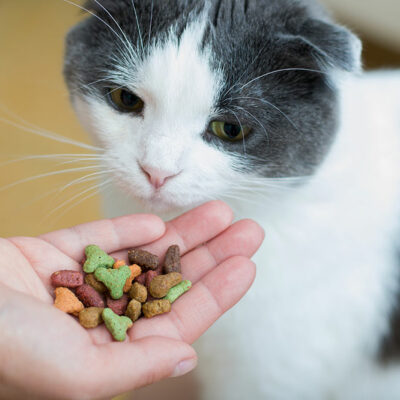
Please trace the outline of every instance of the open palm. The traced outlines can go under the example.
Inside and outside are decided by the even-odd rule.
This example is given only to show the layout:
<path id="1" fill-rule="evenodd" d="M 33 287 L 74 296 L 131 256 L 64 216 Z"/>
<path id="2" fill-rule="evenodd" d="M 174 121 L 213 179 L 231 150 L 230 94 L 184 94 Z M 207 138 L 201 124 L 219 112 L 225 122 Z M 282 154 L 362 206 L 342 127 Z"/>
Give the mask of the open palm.
<path id="1" fill-rule="evenodd" d="M 232 213 L 226 205 L 220 202 L 209 202 L 165 224 L 159 218 L 149 215 L 134 215 L 95 222 L 47 234 L 37 238 L 20 237 L 0 240 L 0 361 L 0 398 L 40 398 L 91 399 L 109 397 L 156 381 L 166 377 L 180 375 L 195 367 L 196 354 L 190 345 L 218 318 L 241 298 L 250 286 L 255 276 L 255 268 L 249 258 L 257 249 L 263 240 L 263 232 L 253 221 L 245 220 L 232 224 Z M 53 307 L 53 290 L 50 285 L 50 275 L 61 268 L 79 270 L 85 246 L 94 243 L 115 257 L 126 260 L 127 249 L 140 246 L 162 256 L 170 244 L 178 243 L 182 252 L 182 271 L 184 278 L 193 281 L 193 288 L 175 303 L 170 313 L 149 320 L 141 319 L 129 330 L 128 339 L 122 343 L 115 343 L 103 325 L 90 331 L 83 329 L 75 319 Z"/>

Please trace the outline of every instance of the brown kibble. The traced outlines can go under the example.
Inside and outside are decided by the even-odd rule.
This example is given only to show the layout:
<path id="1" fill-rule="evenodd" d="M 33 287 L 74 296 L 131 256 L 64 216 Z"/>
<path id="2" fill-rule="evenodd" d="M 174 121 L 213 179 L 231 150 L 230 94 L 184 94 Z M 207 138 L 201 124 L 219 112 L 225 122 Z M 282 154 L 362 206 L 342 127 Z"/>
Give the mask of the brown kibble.
<path id="1" fill-rule="evenodd" d="M 82 303 L 69 288 L 60 287 L 55 289 L 55 296 L 54 306 L 64 312 L 77 315 L 85 307 Z"/>
<path id="2" fill-rule="evenodd" d="M 114 263 L 113 268 L 116 269 L 117 269 L 121 267 L 122 266 L 126 265 L 125 261 L 123 260 L 118 260 Z"/>
<path id="3" fill-rule="evenodd" d="M 180 251 L 179 246 L 177 245 L 173 245 L 168 248 L 165 258 L 164 265 L 164 273 L 167 274 L 173 272 L 181 272 Z"/>
<path id="4" fill-rule="evenodd" d="M 84 284 L 77 288 L 76 293 L 77 296 L 82 302 L 86 307 L 93 307 L 104 308 L 105 306 L 103 298 L 100 293 L 99 293 L 91 286 L 87 284 Z"/>
<path id="5" fill-rule="evenodd" d="M 96 279 L 93 273 L 89 274 L 88 273 L 85 277 L 85 282 L 92 287 L 98 292 L 101 293 L 105 293 L 107 290 L 106 286 L 101 282 Z"/>
<path id="6" fill-rule="evenodd" d="M 128 317 L 134 322 L 140 317 L 141 312 L 141 308 L 142 306 L 140 302 L 134 299 L 132 299 L 129 303 L 126 310 L 125 315 Z"/>
<path id="7" fill-rule="evenodd" d="M 102 318 L 102 314 L 103 308 L 97 307 L 90 307 L 82 310 L 79 314 L 79 321 L 82 326 L 87 329 L 95 328 L 103 322 Z"/>
<path id="8" fill-rule="evenodd" d="M 59 287 L 74 288 L 78 287 L 83 284 L 83 273 L 79 271 L 67 270 L 63 270 L 55 272 L 51 275 L 51 283 L 53 287 Z"/>
<path id="9" fill-rule="evenodd" d="M 142 307 L 142 311 L 145 317 L 147 318 L 151 318 L 157 315 L 159 315 L 165 313 L 170 312 L 171 308 L 171 305 L 169 301 L 165 299 L 161 299 L 145 303 Z"/>
<path id="10" fill-rule="evenodd" d="M 152 296 L 156 298 L 161 298 L 167 295 L 169 289 L 176 285 L 182 281 L 182 274 L 175 272 L 164 275 L 159 275 L 153 278 L 149 286 L 149 291 Z"/>
<path id="11" fill-rule="evenodd" d="M 145 285 L 148 289 L 151 282 L 155 277 L 159 275 L 160 274 L 156 271 L 153 271 L 151 270 L 146 272 L 146 278 Z"/>
<path id="12" fill-rule="evenodd" d="M 136 264 L 142 267 L 145 267 L 149 269 L 154 270 L 158 267 L 159 262 L 157 256 L 148 252 L 144 250 L 138 249 L 133 249 L 128 251 L 128 256 L 130 264 Z"/>
<path id="13" fill-rule="evenodd" d="M 142 303 L 146 302 L 147 298 L 147 288 L 143 285 L 137 282 L 135 282 L 129 292 L 131 299 L 134 299 Z"/>
<path id="14" fill-rule="evenodd" d="M 120 299 L 115 300 L 108 296 L 106 301 L 107 303 L 107 307 L 111 309 L 115 314 L 119 315 L 123 315 L 125 312 L 129 301 L 129 297 L 127 295 L 123 295 Z"/>

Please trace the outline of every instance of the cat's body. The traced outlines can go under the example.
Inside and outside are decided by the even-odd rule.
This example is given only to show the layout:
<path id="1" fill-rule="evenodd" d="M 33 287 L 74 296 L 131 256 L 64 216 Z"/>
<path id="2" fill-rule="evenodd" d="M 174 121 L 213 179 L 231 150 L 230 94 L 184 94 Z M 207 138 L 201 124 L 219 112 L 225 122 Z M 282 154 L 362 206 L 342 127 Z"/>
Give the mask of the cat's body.
<path id="1" fill-rule="evenodd" d="M 400 72 L 367 74 L 352 79 L 342 87 L 342 121 L 337 140 L 323 166 L 310 182 L 291 191 L 285 202 L 266 206 L 264 198 L 248 194 L 248 203 L 227 201 L 237 210 L 237 216 L 253 218 L 265 228 L 266 240 L 255 259 L 258 266 L 257 278 L 249 294 L 202 338 L 197 346 L 200 353 L 200 364 L 194 375 L 198 384 L 191 387 L 203 395 L 190 394 L 188 386 L 180 393 L 181 379 L 174 392 L 183 399 L 292 399 L 396 400 L 400 395 L 400 365 L 384 371 L 378 357 L 383 336 L 389 329 L 388 324 L 399 282 L 399 258 L 394 250 L 398 244 L 400 222 Z M 124 193 L 116 190 L 105 197 L 105 212 L 110 216 L 146 210 L 139 204 L 128 204 Z M 146 388 L 136 399 L 152 399 L 155 393 Z M 156 388 L 163 394 L 163 383 Z"/>
<path id="2" fill-rule="evenodd" d="M 329 20 L 308 2 L 285 0 L 187 2 L 175 1 L 177 12 L 167 16 L 178 21 L 171 31 L 165 23 L 163 39 L 130 71 L 122 67 L 102 78 L 132 89 L 146 104 L 137 115 L 117 113 L 98 93 L 85 89 L 72 99 L 81 120 L 110 157 L 116 184 L 108 189 L 104 200 L 106 215 L 111 216 L 152 209 L 171 215 L 202 200 L 218 197 L 232 205 L 238 217 L 253 217 L 266 231 L 265 243 L 257 255 L 258 275 L 249 295 L 228 315 L 222 319 L 197 343 L 201 363 L 195 373 L 196 384 L 175 390 L 181 399 L 230 400 L 250 398 L 279 400 L 382 399 L 400 399 L 400 363 L 383 368 L 379 355 L 390 355 L 389 346 L 383 347 L 384 340 L 390 333 L 390 321 L 397 303 L 400 267 L 398 253 L 400 216 L 400 73 L 352 75 L 358 64 L 357 41 L 346 31 L 325 24 Z M 231 21 L 239 21 L 243 14 L 257 25 L 257 12 L 273 18 L 264 26 L 258 26 L 256 34 L 271 29 L 267 41 L 272 47 L 260 62 L 263 47 L 254 50 L 253 58 L 237 71 L 215 55 L 225 54 L 217 44 L 207 48 L 204 42 L 235 31 Z M 113 34 L 106 36 L 100 24 L 95 28 L 83 25 L 70 35 L 66 74 L 71 90 L 95 80 L 96 75 L 85 76 L 85 50 L 96 49 L 92 57 L 99 71 L 105 68 L 97 53 L 104 41 L 116 40 Z M 209 121 L 221 119 L 232 125 L 232 117 L 253 128 L 243 142 L 217 141 L 203 132 Z M 114 3 L 106 2 L 124 29 L 129 29 L 129 18 L 119 12 L 131 10 L 129 0 L 120 0 Z M 139 27 L 145 27 L 141 18 L 154 2 L 136 2 Z M 112 18 L 96 2 L 91 7 L 115 29 Z M 156 399 L 153 387 L 137 393 L 137 399 Z M 189 4 L 193 13 L 182 26 L 178 17 Z M 219 15 L 230 15 L 230 29 L 217 24 Z M 273 80 L 274 71 L 291 70 L 283 80 Z M 235 63 L 252 51 L 245 49 L 230 60 Z M 269 78 L 261 86 L 252 86 L 262 74 Z M 138 105 L 125 92 L 126 108 Z M 236 39 L 243 47 L 247 33 L 245 29 Z M 153 20 L 162 22 L 162 3 Z M 306 22 L 294 27 L 297 15 Z M 166 395 L 162 382 L 157 388 Z M 257 97 L 261 103 L 249 104 Z"/>

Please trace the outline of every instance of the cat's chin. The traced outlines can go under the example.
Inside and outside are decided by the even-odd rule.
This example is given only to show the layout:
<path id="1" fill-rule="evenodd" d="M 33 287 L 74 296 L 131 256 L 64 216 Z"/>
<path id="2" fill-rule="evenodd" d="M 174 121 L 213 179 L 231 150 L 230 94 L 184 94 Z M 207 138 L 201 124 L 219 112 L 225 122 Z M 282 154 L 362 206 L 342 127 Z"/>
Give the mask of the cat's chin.
<path id="1" fill-rule="evenodd" d="M 161 196 L 158 194 L 145 198 L 143 197 L 136 197 L 146 210 L 150 212 L 158 214 L 173 213 L 180 213 L 186 210 L 194 207 L 204 202 L 205 201 L 193 201 L 181 200 L 185 197 L 180 198 L 176 196 Z"/>

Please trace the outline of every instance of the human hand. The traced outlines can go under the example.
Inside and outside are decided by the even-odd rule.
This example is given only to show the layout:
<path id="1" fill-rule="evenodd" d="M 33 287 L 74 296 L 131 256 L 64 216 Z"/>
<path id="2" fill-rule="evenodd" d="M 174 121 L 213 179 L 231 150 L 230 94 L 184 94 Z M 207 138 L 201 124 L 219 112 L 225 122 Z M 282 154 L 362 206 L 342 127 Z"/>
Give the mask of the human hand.
<path id="1" fill-rule="evenodd" d="M 94 222 L 32 238 L 20 237 L 0 240 L 0 398 L 25 399 L 99 399 L 113 396 L 171 376 L 180 376 L 196 366 L 196 353 L 190 345 L 245 294 L 254 279 L 255 267 L 249 259 L 263 241 L 263 233 L 257 224 L 246 219 L 232 224 L 231 210 L 222 202 L 209 202 L 165 224 L 157 217 L 150 215 L 134 215 Z M 174 304 L 170 313 L 149 320 L 141 319 L 128 331 L 128 339 L 122 343 L 114 342 L 104 326 L 89 330 L 82 328 L 77 321 L 54 307 L 50 279 L 52 273 L 61 269 L 79 270 L 85 246 L 93 242 L 116 258 L 126 259 L 127 249 L 140 246 L 161 256 L 170 244 L 179 243 L 182 254 L 182 271 L 185 279 L 193 281 L 193 288 Z"/>

